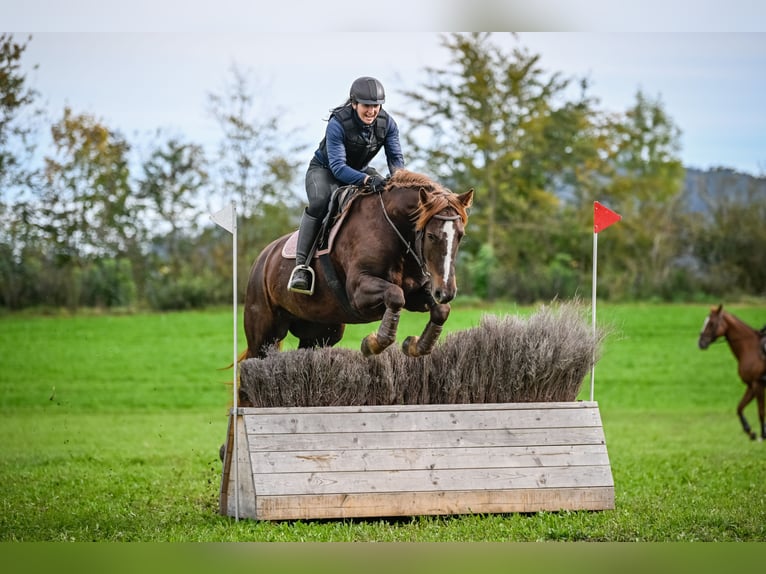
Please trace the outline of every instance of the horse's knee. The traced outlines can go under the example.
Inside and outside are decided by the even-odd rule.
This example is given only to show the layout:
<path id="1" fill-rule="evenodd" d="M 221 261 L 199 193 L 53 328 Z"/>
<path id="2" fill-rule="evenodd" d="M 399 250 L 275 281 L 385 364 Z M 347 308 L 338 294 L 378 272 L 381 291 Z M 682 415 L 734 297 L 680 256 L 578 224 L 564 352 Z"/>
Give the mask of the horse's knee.
<path id="1" fill-rule="evenodd" d="M 430 313 L 430 319 L 432 323 L 439 325 L 443 325 L 447 320 L 450 313 L 450 307 L 447 303 L 442 305 L 436 305 L 431 308 Z"/>
<path id="2" fill-rule="evenodd" d="M 406 301 L 402 289 L 395 285 L 391 285 L 392 288 L 387 289 L 383 296 L 383 300 L 385 307 L 395 313 L 400 311 L 404 308 Z"/>

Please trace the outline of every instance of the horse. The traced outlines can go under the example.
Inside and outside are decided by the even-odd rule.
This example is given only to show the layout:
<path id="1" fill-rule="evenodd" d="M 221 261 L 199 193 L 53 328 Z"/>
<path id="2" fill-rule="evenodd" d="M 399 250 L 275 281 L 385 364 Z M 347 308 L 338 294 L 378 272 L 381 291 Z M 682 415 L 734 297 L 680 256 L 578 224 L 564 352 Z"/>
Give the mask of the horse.
<path id="1" fill-rule="evenodd" d="M 705 350 L 719 337 L 725 337 L 731 350 L 738 362 L 738 373 L 740 378 L 746 386 L 745 392 L 737 407 L 737 413 L 744 431 L 753 441 L 757 435 L 751 428 L 742 410 L 755 398 L 757 399 L 759 417 L 761 426 L 761 440 L 766 439 L 766 426 L 764 422 L 764 390 L 766 386 L 766 363 L 761 348 L 761 333 L 730 313 L 723 310 L 723 305 L 712 307 L 703 324 L 698 343 L 700 349 Z"/>
<path id="2" fill-rule="evenodd" d="M 334 232 L 331 249 L 312 261 L 316 276 L 314 293 L 310 295 L 290 292 L 286 286 L 295 262 L 282 254 L 291 233 L 276 239 L 262 250 L 251 267 L 245 297 L 244 326 L 248 347 L 239 359 L 263 358 L 271 347 L 279 348 L 289 332 L 299 339 L 299 349 L 332 346 L 341 340 L 346 325 L 381 321 L 378 329 L 362 339 L 361 350 L 364 356 L 378 355 L 395 342 L 401 310 L 429 313 L 429 319 L 421 335 L 407 337 L 402 344 L 402 352 L 413 357 L 428 355 L 434 347 L 450 312 L 450 302 L 456 295 L 455 261 L 473 200 L 473 188 L 462 194 L 456 194 L 421 174 L 402 169 L 397 170 L 381 192 L 366 192 L 362 187 L 342 209 L 343 223 Z"/>

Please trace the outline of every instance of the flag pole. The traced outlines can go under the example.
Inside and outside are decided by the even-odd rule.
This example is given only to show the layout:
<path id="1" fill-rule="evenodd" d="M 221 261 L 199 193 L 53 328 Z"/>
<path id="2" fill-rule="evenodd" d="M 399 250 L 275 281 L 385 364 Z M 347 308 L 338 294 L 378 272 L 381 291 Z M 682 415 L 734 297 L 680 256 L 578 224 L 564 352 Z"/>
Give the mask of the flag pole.
<path id="1" fill-rule="evenodd" d="M 596 313 L 597 269 L 597 247 L 598 233 L 594 230 L 593 237 L 593 253 L 592 276 L 592 329 L 594 344 L 593 349 L 590 390 L 590 401 L 594 402 L 595 365 L 596 361 L 595 359 L 596 351 L 595 347 L 596 335 Z"/>
<path id="2" fill-rule="evenodd" d="M 238 482 L 239 474 L 238 423 L 238 379 L 239 369 L 237 352 L 238 348 L 237 309 L 238 304 L 237 265 L 237 220 L 236 201 L 232 200 L 231 204 L 232 220 L 231 218 L 232 234 L 232 260 L 233 328 L 233 414 L 232 418 L 234 427 L 234 442 L 235 470 L 235 521 L 239 522 L 239 486 Z"/>
<path id="3" fill-rule="evenodd" d="M 604 206 L 597 201 L 594 201 L 593 216 L 593 260 L 592 267 L 593 271 L 592 282 L 592 323 L 593 339 L 594 343 L 593 350 L 591 374 L 590 401 L 594 402 L 595 365 L 596 361 L 596 346 L 595 344 L 597 335 L 596 324 L 597 279 L 597 247 L 598 233 L 621 219 L 620 215 Z"/>
<path id="4" fill-rule="evenodd" d="M 230 425 L 233 435 L 234 478 L 235 500 L 235 520 L 239 522 L 239 486 L 238 482 L 239 476 L 238 421 L 238 388 L 239 370 L 237 350 L 238 346 L 237 311 L 238 306 L 237 285 L 237 223 L 236 202 L 232 200 L 230 205 L 210 215 L 212 221 L 232 234 L 232 287 L 233 309 L 233 362 L 232 366 L 233 376 L 233 405 L 230 416 Z"/>

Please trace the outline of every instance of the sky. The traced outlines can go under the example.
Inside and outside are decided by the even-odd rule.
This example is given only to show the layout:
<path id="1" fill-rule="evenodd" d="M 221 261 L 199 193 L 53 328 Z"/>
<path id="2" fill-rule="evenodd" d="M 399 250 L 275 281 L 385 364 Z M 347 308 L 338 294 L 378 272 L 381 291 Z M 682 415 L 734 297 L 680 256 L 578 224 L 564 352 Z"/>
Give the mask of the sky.
<path id="1" fill-rule="evenodd" d="M 460 24 L 472 29 L 510 28 L 541 31 L 497 34 L 497 42 L 509 49 L 517 44 L 540 56 L 543 69 L 569 77 L 590 79 L 590 94 L 598 98 L 602 109 L 621 113 L 633 104 L 637 90 L 659 100 L 681 131 L 681 158 L 685 165 L 702 169 L 726 167 L 755 175 L 766 174 L 766 8 L 740 8 L 739 0 L 682 2 L 643 0 L 641 12 L 631 1 L 617 3 L 588 2 L 591 19 L 573 10 L 578 0 L 538 0 L 533 8 L 516 0 L 473 0 L 471 12 L 455 0 L 418 2 L 418 9 L 391 1 L 378 10 L 365 3 L 339 7 L 331 18 L 313 2 L 289 2 L 258 12 L 258 3 L 220 0 L 228 19 L 204 11 L 211 5 L 197 0 L 154 2 L 140 0 L 124 15 L 111 0 L 71 0 L 67 4 L 50 0 L 6 0 L 0 26 L 20 39 L 33 33 L 23 59 L 32 84 L 53 120 L 60 118 L 66 105 L 78 113 L 90 113 L 132 141 L 161 129 L 211 147 L 221 134 L 208 108 L 209 93 L 224 93 L 234 65 L 247 76 L 263 117 L 279 116 L 280 124 L 308 147 L 305 160 L 322 137 L 328 110 L 344 101 L 353 78 L 364 75 L 379 77 L 387 89 L 386 107 L 391 113 L 408 110 L 402 92 L 423 85 L 425 67 L 445 67 L 449 53 L 440 44 L 440 34 Z M 399 31 L 379 22 L 403 23 Z M 425 11 L 441 6 L 438 17 Z M 431 25 L 418 31 L 417 21 Z M 145 7 L 150 17 L 137 17 Z M 406 122 L 399 118 L 400 129 L 406 130 Z"/>

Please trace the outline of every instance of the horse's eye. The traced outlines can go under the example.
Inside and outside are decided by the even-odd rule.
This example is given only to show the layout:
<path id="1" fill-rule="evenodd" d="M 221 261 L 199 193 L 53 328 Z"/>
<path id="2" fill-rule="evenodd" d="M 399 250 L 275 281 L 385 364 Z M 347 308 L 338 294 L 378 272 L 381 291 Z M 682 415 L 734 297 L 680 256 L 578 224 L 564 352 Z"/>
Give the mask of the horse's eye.
<path id="1" fill-rule="evenodd" d="M 428 233 L 427 236 L 429 240 L 433 242 L 437 242 L 439 238 L 438 237 L 436 234 L 432 233 Z"/>

